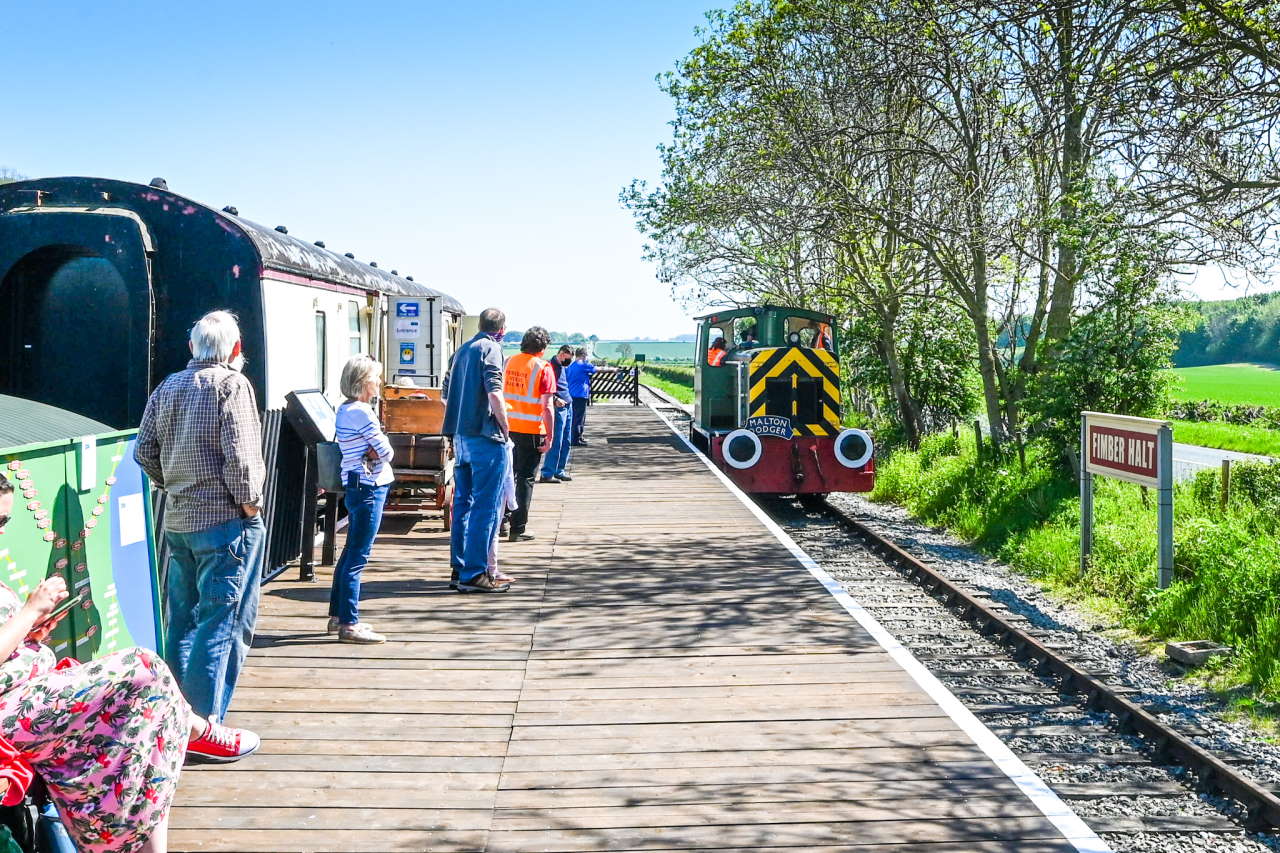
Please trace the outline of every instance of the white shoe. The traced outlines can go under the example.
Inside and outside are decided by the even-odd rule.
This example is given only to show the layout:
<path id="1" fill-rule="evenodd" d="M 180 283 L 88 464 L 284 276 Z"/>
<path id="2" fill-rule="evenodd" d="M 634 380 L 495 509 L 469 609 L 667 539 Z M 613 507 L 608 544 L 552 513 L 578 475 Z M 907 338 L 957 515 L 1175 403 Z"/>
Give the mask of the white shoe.
<path id="1" fill-rule="evenodd" d="M 340 626 L 340 622 L 338 617 L 329 617 L 328 621 L 326 633 L 330 635 L 337 633 Z"/>
<path id="2" fill-rule="evenodd" d="M 386 642 L 386 637 L 377 633 L 366 623 L 358 623 L 354 625 L 341 625 L 338 630 L 339 640 L 343 642 L 362 644 L 380 644 Z"/>

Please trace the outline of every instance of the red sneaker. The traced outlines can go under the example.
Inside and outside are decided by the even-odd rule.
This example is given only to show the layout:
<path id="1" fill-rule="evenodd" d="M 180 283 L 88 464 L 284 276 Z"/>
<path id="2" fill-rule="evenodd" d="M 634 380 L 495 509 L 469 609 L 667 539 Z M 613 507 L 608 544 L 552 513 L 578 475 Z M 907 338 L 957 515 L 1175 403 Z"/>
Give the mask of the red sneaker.
<path id="1" fill-rule="evenodd" d="M 197 763 L 231 763 L 255 752 L 261 745 L 260 736 L 248 730 L 231 728 L 210 721 L 204 733 L 188 741 L 187 758 Z"/>

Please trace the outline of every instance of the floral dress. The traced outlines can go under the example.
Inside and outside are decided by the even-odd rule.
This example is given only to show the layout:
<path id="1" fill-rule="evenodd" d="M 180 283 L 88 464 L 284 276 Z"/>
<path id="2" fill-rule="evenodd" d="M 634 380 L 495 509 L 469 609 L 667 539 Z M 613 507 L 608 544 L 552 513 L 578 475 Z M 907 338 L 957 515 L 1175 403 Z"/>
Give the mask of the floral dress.
<path id="1" fill-rule="evenodd" d="M 164 662 L 155 653 L 139 648 L 120 651 L 91 662 L 57 670 L 51 649 L 28 641 L 0 665 L 0 731 L 45 781 L 65 826 L 81 853 L 137 850 L 150 838 L 152 831 L 168 812 L 185 754 L 189 725 L 188 707 Z M 21 606 L 17 595 L 0 583 L 0 625 L 12 618 Z"/>

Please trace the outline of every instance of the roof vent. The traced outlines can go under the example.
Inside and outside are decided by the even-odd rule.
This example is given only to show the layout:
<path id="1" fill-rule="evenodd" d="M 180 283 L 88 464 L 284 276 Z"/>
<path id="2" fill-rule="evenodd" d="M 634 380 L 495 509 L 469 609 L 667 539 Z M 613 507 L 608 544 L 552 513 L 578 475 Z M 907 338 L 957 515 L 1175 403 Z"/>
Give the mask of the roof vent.
<path id="1" fill-rule="evenodd" d="M 238 216 L 238 209 L 234 206 L 229 205 L 222 208 L 222 212 L 226 213 L 233 216 Z"/>
<path id="2" fill-rule="evenodd" d="M 369 265 L 374 268 L 378 268 L 378 265 L 376 261 L 371 261 Z"/>
<path id="3" fill-rule="evenodd" d="M 324 241 L 320 240 L 314 242 L 314 245 L 321 248 L 326 248 L 326 245 Z"/>
<path id="4" fill-rule="evenodd" d="M 149 186 L 153 188 L 167 191 L 169 188 L 166 180 L 161 177 L 157 177 L 150 180 Z"/>
<path id="5" fill-rule="evenodd" d="M 399 274 L 398 270 L 393 269 L 392 271 L 391 269 L 391 274 L 394 275 L 398 276 Z"/>
<path id="6" fill-rule="evenodd" d="M 286 226 L 277 225 L 274 230 L 280 233 L 284 234 L 288 234 L 288 230 Z"/>
<path id="7" fill-rule="evenodd" d="M 352 259 L 356 258 L 354 254 L 350 252 L 348 252 L 343 255 L 348 258 Z"/>
<path id="8" fill-rule="evenodd" d="M 414 280 L 413 276 L 407 276 L 407 279 L 405 280 L 412 281 Z"/>

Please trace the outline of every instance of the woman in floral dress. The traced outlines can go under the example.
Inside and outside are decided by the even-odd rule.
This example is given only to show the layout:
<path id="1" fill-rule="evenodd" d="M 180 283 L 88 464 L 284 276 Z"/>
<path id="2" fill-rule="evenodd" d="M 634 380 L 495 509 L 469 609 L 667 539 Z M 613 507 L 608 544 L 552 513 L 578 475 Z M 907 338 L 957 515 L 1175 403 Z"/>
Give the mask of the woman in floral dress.
<path id="1" fill-rule="evenodd" d="M 44 620 L 67 592 L 65 581 L 58 576 L 42 581 L 23 604 L 10 588 L 0 583 L 0 681 L 0 732 L 44 780 L 65 826 L 81 853 L 128 851 L 165 853 L 168 812 L 188 746 L 226 729 L 195 716 L 160 656 L 140 648 L 121 651 L 90 662 L 56 669 L 54 652 L 42 644 L 59 620 Z M 12 506 L 12 488 L 0 474 L 0 535 Z"/>

